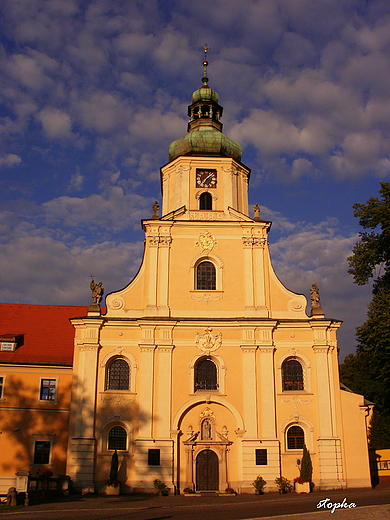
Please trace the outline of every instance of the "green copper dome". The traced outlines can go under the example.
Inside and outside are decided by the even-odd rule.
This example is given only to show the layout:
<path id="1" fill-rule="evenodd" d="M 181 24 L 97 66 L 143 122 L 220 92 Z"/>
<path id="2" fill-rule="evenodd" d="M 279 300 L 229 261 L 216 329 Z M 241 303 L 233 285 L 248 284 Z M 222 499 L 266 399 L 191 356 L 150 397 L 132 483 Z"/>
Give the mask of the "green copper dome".
<path id="1" fill-rule="evenodd" d="M 209 87 L 206 75 L 207 61 L 203 62 L 205 73 L 202 79 L 203 83 L 202 87 L 192 93 L 192 102 L 188 109 L 188 115 L 190 118 L 187 135 L 171 143 L 169 150 L 169 162 L 182 155 L 208 155 L 215 156 L 230 157 L 238 161 L 241 161 L 242 150 L 240 145 L 222 133 L 222 125 L 220 118 L 224 109 L 218 104 L 219 98 L 218 94 Z"/>

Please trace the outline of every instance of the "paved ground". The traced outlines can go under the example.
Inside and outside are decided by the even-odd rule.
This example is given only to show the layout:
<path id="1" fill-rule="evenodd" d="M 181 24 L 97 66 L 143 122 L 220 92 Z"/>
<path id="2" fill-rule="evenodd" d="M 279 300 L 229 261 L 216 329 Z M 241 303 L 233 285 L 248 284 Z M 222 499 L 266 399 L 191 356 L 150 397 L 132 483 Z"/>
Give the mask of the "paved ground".
<path id="1" fill-rule="evenodd" d="M 317 492 L 306 495 L 291 493 L 287 495 L 267 494 L 261 496 L 247 495 L 212 497 L 187 497 L 181 496 L 159 497 L 131 496 L 107 497 L 72 497 L 65 501 L 31 506 L 13 511 L 4 511 L 0 516 L 2 520 L 139 520 L 258 520 L 292 520 L 322 520 L 326 519 L 351 520 L 390 520 L 390 488 L 377 489 L 373 490 L 356 490 Z M 350 508 L 338 508 L 331 512 L 335 504 L 349 504 Z M 331 508 L 320 508 L 326 499 L 330 499 L 324 505 L 332 504 Z"/>

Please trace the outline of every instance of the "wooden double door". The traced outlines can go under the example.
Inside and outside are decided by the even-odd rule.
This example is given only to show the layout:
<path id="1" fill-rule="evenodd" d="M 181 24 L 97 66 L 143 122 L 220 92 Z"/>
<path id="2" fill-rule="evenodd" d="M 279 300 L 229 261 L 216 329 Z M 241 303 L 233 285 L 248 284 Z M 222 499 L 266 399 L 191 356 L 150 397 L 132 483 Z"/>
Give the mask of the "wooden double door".
<path id="1" fill-rule="evenodd" d="M 196 487 L 197 491 L 210 491 L 219 490 L 219 462 L 218 457 L 214 451 L 206 449 L 198 453 L 196 460 Z"/>

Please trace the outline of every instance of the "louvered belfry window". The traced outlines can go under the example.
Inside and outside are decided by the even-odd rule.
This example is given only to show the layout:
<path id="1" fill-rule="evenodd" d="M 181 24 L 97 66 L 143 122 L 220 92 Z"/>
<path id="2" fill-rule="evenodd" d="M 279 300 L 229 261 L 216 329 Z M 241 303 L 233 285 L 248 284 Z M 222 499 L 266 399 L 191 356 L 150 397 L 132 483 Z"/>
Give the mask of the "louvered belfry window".
<path id="1" fill-rule="evenodd" d="M 117 358 L 109 364 L 107 372 L 107 379 L 106 390 L 129 390 L 130 376 L 130 369 L 128 364 L 125 359 Z"/>
<path id="2" fill-rule="evenodd" d="M 209 261 L 203 261 L 197 266 L 196 275 L 196 289 L 199 290 L 206 290 L 204 291 L 216 290 L 216 271 L 215 267 L 213 263 Z"/>

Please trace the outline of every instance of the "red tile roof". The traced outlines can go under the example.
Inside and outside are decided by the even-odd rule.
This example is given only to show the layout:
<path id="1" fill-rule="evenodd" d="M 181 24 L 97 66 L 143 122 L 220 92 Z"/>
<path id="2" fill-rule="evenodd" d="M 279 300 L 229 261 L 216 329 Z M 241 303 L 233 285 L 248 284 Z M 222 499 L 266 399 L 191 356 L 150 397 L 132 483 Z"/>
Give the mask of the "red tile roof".
<path id="1" fill-rule="evenodd" d="M 87 315 L 88 306 L 65 306 L 43 305 L 13 304 L 0 304 L 0 336 L 13 336 L 24 335 L 23 345 L 18 347 L 14 352 L 0 352 L 0 364 L 4 362 L 9 363 L 63 365 L 71 365 L 73 360 L 74 337 L 75 331 L 68 319 Z"/>

